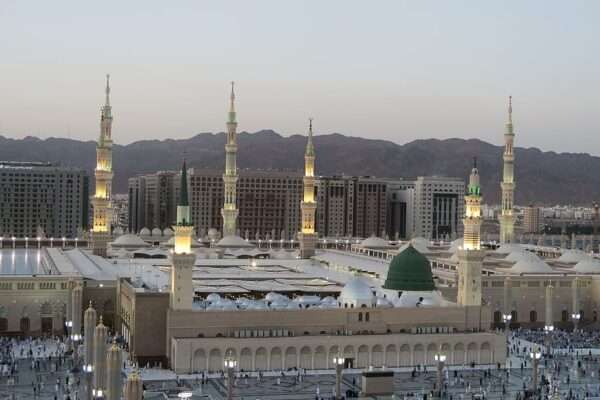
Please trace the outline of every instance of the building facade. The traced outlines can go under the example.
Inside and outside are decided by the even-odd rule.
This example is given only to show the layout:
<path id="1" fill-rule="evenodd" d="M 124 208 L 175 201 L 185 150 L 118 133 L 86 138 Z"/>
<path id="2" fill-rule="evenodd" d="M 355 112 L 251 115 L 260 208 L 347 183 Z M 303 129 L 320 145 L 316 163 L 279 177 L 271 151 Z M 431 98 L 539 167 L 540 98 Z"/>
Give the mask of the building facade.
<path id="1" fill-rule="evenodd" d="M 76 237 L 80 232 L 88 229 L 89 192 L 89 179 L 85 171 L 81 169 L 62 167 L 48 163 L 26 162 L 0 162 L 0 236 L 21 238 L 26 237 L 32 238 L 42 235 L 50 237 Z"/>
<path id="2" fill-rule="evenodd" d="M 128 227 L 130 232 L 138 232 L 145 227 L 152 229 L 157 227 L 162 230 L 172 226 L 176 218 L 176 202 L 179 192 L 179 173 L 172 171 L 160 171 L 156 173 L 138 176 L 129 179 L 128 197 L 130 206 L 128 217 Z"/>
<path id="3" fill-rule="evenodd" d="M 523 211 L 523 223 L 524 233 L 539 233 L 540 229 L 541 217 L 541 212 L 540 208 L 531 205 L 524 208 Z"/>

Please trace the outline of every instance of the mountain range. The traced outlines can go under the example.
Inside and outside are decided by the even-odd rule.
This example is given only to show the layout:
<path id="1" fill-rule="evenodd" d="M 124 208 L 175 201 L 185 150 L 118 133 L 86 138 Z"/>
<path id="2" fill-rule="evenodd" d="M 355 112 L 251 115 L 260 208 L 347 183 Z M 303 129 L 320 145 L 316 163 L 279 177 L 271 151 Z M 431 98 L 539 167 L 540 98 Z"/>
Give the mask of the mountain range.
<path id="1" fill-rule="evenodd" d="M 467 180 L 475 157 L 480 171 L 484 203 L 499 204 L 503 148 L 475 139 L 416 140 L 402 145 L 389 141 L 351 137 L 335 133 L 315 136 L 314 141 L 317 155 L 316 170 L 319 175 L 354 175 L 393 178 L 426 175 L 456 176 Z M 523 205 L 531 203 L 549 205 L 560 204 L 589 205 L 600 197 L 600 158 L 586 154 L 544 152 L 536 148 L 515 148 L 516 204 Z M 127 179 L 138 174 L 179 169 L 184 155 L 190 167 L 224 168 L 224 146 L 226 138 L 224 133 L 201 133 L 187 139 L 146 140 L 124 145 L 115 144 L 113 149 L 114 193 L 127 192 Z M 238 168 L 253 169 L 302 170 L 306 137 L 298 135 L 285 137 L 271 130 L 264 130 L 254 133 L 241 132 L 238 136 Z M 56 138 L 41 139 L 33 137 L 13 139 L 0 136 L 0 160 L 19 161 L 46 161 L 84 168 L 92 175 L 95 164 L 95 142 Z"/>

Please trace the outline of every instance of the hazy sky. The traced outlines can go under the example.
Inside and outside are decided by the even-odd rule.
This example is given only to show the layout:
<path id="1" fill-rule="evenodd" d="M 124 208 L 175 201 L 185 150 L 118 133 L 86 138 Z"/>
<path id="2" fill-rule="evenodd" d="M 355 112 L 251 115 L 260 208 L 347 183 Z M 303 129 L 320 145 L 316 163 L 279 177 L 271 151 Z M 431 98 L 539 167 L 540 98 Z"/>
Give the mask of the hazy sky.
<path id="1" fill-rule="evenodd" d="M 286 135 L 305 132 L 307 117 L 314 117 L 317 134 L 336 132 L 403 143 L 420 138 L 476 137 L 501 144 L 508 94 L 514 95 L 514 119 L 518 146 L 534 146 L 547 150 L 600 153 L 600 1 L 504 1 L 398 1 L 281 1 L 149 1 L 59 1 L 0 0 L 0 134 L 7 136 L 69 136 L 81 139 L 96 139 L 99 129 L 99 109 L 103 101 L 104 73 L 111 73 L 115 142 L 123 144 L 142 139 L 184 138 L 196 133 L 224 130 L 230 79 L 237 82 L 239 130 L 253 131 L 270 128 Z"/>

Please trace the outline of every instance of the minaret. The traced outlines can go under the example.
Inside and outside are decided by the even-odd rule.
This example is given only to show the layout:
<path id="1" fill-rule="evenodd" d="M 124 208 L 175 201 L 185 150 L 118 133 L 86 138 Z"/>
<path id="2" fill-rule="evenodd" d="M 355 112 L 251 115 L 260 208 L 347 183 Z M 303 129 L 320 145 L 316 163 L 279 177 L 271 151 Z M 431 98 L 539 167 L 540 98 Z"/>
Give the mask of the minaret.
<path id="1" fill-rule="evenodd" d="M 102 316 L 100 316 L 99 324 L 95 327 L 94 342 L 94 356 L 95 364 L 93 372 L 94 374 L 94 386 L 95 390 L 104 392 L 106 389 L 106 349 L 107 329 L 103 322 Z"/>
<path id="2" fill-rule="evenodd" d="M 177 224 L 173 227 L 174 233 L 174 248 L 170 256 L 172 265 L 171 274 L 170 303 L 170 308 L 174 310 L 191 310 L 194 296 L 192 278 L 192 273 L 195 262 L 196 256 L 191 248 L 193 227 L 190 216 L 190 209 L 188 201 L 187 178 L 187 172 L 186 163 L 184 159 L 181 174 L 181 182 L 180 199 L 177 208 Z"/>
<path id="3" fill-rule="evenodd" d="M 112 344 L 106 355 L 107 380 L 106 397 L 107 400 L 120 400 L 123 386 L 121 377 L 122 355 L 121 349 L 116 345 L 116 339 L 113 339 Z"/>
<path id="4" fill-rule="evenodd" d="M 235 106 L 235 101 L 234 82 L 231 82 L 230 109 L 228 114 L 227 129 L 227 141 L 225 147 L 226 155 L 225 168 L 225 172 L 223 176 L 224 184 L 224 204 L 222 209 L 223 225 L 223 237 L 236 235 L 236 232 L 238 212 L 236 204 L 236 197 L 237 169 L 236 165 L 237 147 L 237 124 Z"/>
<path id="5" fill-rule="evenodd" d="M 459 261 L 458 266 L 458 286 L 457 303 L 462 306 L 480 306 L 482 301 L 481 282 L 481 273 L 485 252 L 481 250 L 480 241 L 480 231 L 482 222 L 481 211 L 481 197 L 480 180 L 475 158 L 469 182 L 467 195 L 465 197 L 465 218 L 463 219 L 464 231 L 463 246 L 457 253 Z"/>
<path id="6" fill-rule="evenodd" d="M 313 140 L 312 119 L 309 119 L 309 131 L 307 144 L 305 154 L 305 174 L 303 180 L 304 191 L 303 200 L 301 203 L 301 230 L 298 234 L 298 238 L 300 246 L 300 258 L 309 258 L 315 255 L 315 247 L 317 236 L 315 229 L 315 213 L 316 209 L 314 168 L 315 154 Z"/>
<path id="7" fill-rule="evenodd" d="M 501 184 L 502 196 L 502 207 L 500 219 L 500 243 L 512 243 L 514 240 L 514 220 L 513 209 L 515 184 L 514 175 L 514 151 L 513 147 L 515 134 L 514 134 L 512 118 L 512 96 L 509 97 L 508 118 L 506 125 L 504 137 L 505 141 L 505 145 L 503 157 L 503 180 Z"/>
<path id="8" fill-rule="evenodd" d="M 111 202 L 112 192 L 111 194 L 113 173 L 112 170 L 112 109 L 110 105 L 110 94 L 109 75 L 106 76 L 106 97 L 105 104 L 101 110 L 101 117 L 100 126 L 101 130 L 96 150 L 97 154 L 97 162 L 95 172 L 95 178 L 96 190 L 92 201 L 93 209 L 92 246 L 93 254 L 102 256 L 106 256 L 107 248 L 107 244 L 110 238 L 112 213 Z"/>
<path id="9" fill-rule="evenodd" d="M 97 314 L 90 301 L 88 309 L 84 312 L 84 341 L 85 361 L 85 365 L 94 366 L 94 333 L 97 321 Z"/>
<path id="10" fill-rule="evenodd" d="M 142 400 L 143 396 L 143 389 L 142 380 L 137 370 L 137 369 L 129 374 L 125 383 L 123 390 L 123 400 Z"/>

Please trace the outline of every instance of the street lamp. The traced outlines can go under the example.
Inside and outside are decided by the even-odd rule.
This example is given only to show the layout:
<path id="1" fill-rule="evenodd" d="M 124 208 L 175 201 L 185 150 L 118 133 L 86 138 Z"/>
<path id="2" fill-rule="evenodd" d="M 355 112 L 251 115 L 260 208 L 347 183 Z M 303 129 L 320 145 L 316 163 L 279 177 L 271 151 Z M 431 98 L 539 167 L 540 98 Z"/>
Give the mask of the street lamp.
<path id="1" fill-rule="evenodd" d="M 510 314 L 503 314 L 503 321 L 505 325 L 505 330 L 508 331 L 510 330 L 510 322 L 512 319 L 512 315 Z"/>
<path id="2" fill-rule="evenodd" d="M 573 319 L 574 326 L 574 330 L 575 332 L 578 328 L 578 325 L 581 318 L 581 314 L 579 313 L 572 313 L 571 316 L 572 320 Z"/>
<path id="3" fill-rule="evenodd" d="M 443 378 L 443 371 L 446 359 L 447 358 L 445 354 L 444 354 L 439 353 L 434 355 L 434 359 L 437 363 L 437 388 L 439 395 L 440 399 L 442 394 Z"/>
<path id="4" fill-rule="evenodd" d="M 41 247 L 41 237 L 39 236 L 37 237 L 38 249 Z"/>
<path id="5" fill-rule="evenodd" d="M 333 356 L 333 363 L 335 367 L 336 377 L 335 396 L 335 400 L 342 400 L 341 390 L 341 386 L 342 374 L 344 367 L 345 362 L 345 358 L 341 355 Z"/>
<path id="6" fill-rule="evenodd" d="M 539 349 L 535 348 L 531 353 L 530 351 L 530 357 L 532 361 L 532 389 L 534 393 L 537 393 L 538 370 L 538 366 L 539 360 L 540 360 L 542 355 Z"/>
<path id="7" fill-rule="evenodd" d="M 103 399 L 104 395 L 104 393 L 102 389 L 93 389 L 92 392 L 93 399 L 96 400 Z"/>
<path id="8" fill-rule="evenodd" d="M 177 397 L 181 399 L 188 399 L 192 397 L 193 395 L 193 393 L 189 391 L 186 391 L 178 393 Z"/>
<path id="9" fill-rule="evenodd" d="M 227 374 L 227 380 L 228 378 L 227 387 L 227 400 L 233 400 L 233 387 L 234 371 L 237 365 L 237 361 L 230 352 L 224 359 L 224 364 Z"/>
<path id="10" fill-rule="evenodd" d="M 544 332 L 546 333 L 545 338 L 546 351 L 548 355 L 549 354 L 551 353 L 551 334 L 554 330 L 554 326 L 552 325 L 545 325 L 544 328 Z"/>
<path id="11" fill-rule="evenodd" d="M 92 380 L 93 366 L 90 364 L 85 364 L 82 369 L 84 373 L 85 379 L 85 387 L 86 399 L 91 399 L 93 390 L 92 389 Z"/>

